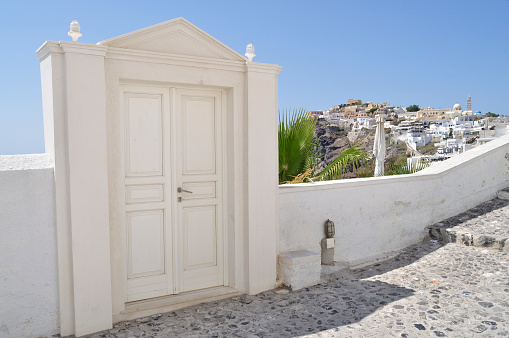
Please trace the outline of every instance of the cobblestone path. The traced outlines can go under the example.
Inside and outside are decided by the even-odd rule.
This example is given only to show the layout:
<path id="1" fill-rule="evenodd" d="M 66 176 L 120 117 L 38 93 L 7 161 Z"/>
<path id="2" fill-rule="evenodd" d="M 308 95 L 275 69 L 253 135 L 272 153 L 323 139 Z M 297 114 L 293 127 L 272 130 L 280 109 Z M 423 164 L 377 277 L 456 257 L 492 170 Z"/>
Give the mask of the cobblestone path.
<path id="1" fill-rule="evenodd" d="M 136 320 L 117 324 L 113 329 L 95 334 L 89 337 L 294 337 L 298 336 L 325 337 L 492 337 L 509 336 L 509 254 L 499 249 L 460 245 L 453 243 L 446 244 L 431 240 L 406 248 L 390 260 L 356 269 L 344 269 L 320 285 L 293 292 L 284 289 L 265 292 L 255 296 L 243 296 L 200 305 Z M 497 220 L 494 230 L 500 238 L 504 236 L 496 227 L 508 231 L 509 219 L 505 216 L 509 209 L 509 203 L 496 199 L 450 219 L 457 226 L 475 227 L 482 233 L 482 228 L 491 229 L 490 225 Z"/>

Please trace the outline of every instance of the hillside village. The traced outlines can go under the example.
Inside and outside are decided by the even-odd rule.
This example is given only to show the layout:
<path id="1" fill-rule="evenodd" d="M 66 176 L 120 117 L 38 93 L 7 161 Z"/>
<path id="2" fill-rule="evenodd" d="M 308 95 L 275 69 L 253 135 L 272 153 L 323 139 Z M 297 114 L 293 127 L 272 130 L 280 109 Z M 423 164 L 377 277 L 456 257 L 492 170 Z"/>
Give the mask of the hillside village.
<path id="1" fill-rule="evenodd" d="M 508 119 L 489 113 L 484 115 L 479 111 L 473 112 L 471 106 L 471 98 L 467 97 L 467 109 L 463 110 L 460 104 L 456 104 L 451 108 L 420 108 L 415 105 L 406 108 L 394 106 L 386 102 L 382 103 L 367 102 L 357 99 L 349 99 L 346 104 L 336 105 L 326 110 L 308 112 L 313 116 L 318 118 L 316 129 L 316 135 L 322 148 L 323 161 L 322 166 L 328 164 L 343 150 L 355 144 L 370 153 L 373 148 L 373 143 L 376 126 L 375 115 L 383 114 L 386 120 L 385 125 L 386 130 L 387 154 L 385 161 L 386 166 L 407 164 L 410 160 L 424 159 L 431 161 L 441 161 L 471 149 L 506 134 Z M 351 173 L 349 177 L 370 176 L 361 170 L 358 174 Z"/>

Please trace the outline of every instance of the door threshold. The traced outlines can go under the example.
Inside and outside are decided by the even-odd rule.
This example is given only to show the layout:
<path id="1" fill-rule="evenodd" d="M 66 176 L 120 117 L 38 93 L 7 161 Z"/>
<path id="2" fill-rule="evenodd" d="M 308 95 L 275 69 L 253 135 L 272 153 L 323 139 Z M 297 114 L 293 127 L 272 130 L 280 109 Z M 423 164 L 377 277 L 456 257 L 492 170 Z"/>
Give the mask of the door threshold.
<path id="1" fill-rule="evenodd" d="M 125 309 L 118 314 L 113 314 L 113 323 L 131 320 L 156 314 L 174 311 L 183 308 L 198 304 L 210 302 L 242 295 L 245 294 L 232 288 L 222 286 L 193 291 L 188 292 L 176 295 L 172 295 L 145 300 L 130 302 L 125 304 Z"/>

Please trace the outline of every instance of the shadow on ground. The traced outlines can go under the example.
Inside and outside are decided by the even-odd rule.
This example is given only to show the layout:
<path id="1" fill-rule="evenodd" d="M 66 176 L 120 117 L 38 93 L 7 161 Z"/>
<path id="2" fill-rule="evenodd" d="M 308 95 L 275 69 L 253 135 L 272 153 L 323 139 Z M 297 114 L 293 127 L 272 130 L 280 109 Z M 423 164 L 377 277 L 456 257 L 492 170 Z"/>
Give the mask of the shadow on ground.
<path id="1" fill-rule="evenodd" d="M 243 296 L 195 306 L 134 321 L 121 323 L 111 330 L 92 335 L 96 337 L 128 337 L 150 336 L 154 337 L 179 336 L 206 336 L 210 337 L 223 336 L 293 337 L 315 333 L 331 329 L 336 330 L 340 327 L 358 322 L 378 309 L 414 294 L 414 289 L 390 284 L 381 281 L 363 280 L 412 263 L 442 246 L 436 245 L 419 245 L 405 249 L 402 253 L 389 260 L 353 270 L 343 270 L 336 276 L 330 276 L 327 282 L 297 291 L 279 290 L 265 292 L 254 296 Z"/>
<path id="2" fill-rule="evenodd" d="M 395 270 L 413 263 L 425 256 L 441 248 L 445 244 L 439 243 L 433 243 L 433 245 L 415 245 L 407 248 L 395 256 L 387 260 L 355 269 L 351 269 L 351 273 L 358 279 L 368 278 L 377 275 L 383 274 L 389 271 Z M 428 243 L 428 240 L 424 241 Z"/>
<path id="3" fill-rule="evenodd" d="M 226 300 L 188 308 L 146 318 L 136 321 L 122 323 L 113 329 L 92 335 L 95 337 L 139 337 L 143 336 L 162 337 L 186 337 L 190 336 L 225 337 L 244 337 L 248 336 L 269 337 L 292 337 L 310 334 L 351 324 L 359 321 L 379 308 L 398 300 L 413 295 L 413 290 L 375 281 L 366 281 L 352 279 L 326 283 L 317 286 L 283 294 L 272 291 L 253 296 L 238 297 Z"/>

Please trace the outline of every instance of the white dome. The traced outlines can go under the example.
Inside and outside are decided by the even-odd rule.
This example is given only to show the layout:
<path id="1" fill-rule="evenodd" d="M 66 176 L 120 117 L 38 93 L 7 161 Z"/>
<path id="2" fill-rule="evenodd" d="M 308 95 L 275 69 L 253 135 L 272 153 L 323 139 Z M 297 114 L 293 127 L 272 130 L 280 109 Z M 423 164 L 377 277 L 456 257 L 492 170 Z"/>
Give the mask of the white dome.
<path id="1" fill-rule="evenodd" d="M 453 110 L 462 110 L 461 105 L 458 103 L 453 106 Z"/>

